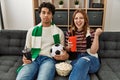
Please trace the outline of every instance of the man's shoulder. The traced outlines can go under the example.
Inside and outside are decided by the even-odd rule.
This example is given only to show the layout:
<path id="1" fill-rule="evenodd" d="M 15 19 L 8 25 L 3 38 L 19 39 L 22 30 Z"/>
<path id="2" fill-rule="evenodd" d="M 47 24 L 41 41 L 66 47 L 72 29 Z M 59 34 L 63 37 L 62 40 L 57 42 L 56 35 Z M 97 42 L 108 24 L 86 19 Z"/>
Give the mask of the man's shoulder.
<path id="1" fill-rule="evenodd" d="M 30 31 L 39 26 L 40 25 L 36 25 L 30 28 L 29 29 Z"/>
<path id="2" fill-rule="evenodd" d="M 63 30 L 61 28 L 57 27 L 57 28 L 59 31 L 59 32 L 63 33 Z"/>
<path id="3" fill-rule="evenodd" d="M 35 28 L 33 27 L 32 27 L 27 30 L 30 31 L 31 31 Z"/>

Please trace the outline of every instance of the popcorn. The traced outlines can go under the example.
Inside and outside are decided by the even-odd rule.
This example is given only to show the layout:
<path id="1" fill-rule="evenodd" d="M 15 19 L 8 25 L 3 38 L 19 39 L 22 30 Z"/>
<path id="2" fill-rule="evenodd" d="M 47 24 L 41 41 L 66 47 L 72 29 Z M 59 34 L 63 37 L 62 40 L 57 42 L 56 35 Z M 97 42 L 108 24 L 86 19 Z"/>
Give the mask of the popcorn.
<path id="1" fill-rule="evenodd" d="M 55 65 L 57 73 L 59 74 L 57 75 L 63 76 L 67 76 L 70 72 L 72 69 L 72 65 L 66 62 L 60 62 L 62 63 L 58 63 Z"/>

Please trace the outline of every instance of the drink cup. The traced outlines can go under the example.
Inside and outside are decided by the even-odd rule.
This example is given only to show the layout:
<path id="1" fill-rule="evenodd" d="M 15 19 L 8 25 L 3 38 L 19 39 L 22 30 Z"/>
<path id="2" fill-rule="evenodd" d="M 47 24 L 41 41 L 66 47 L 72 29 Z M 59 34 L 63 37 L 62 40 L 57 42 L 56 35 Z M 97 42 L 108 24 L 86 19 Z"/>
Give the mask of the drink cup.
<path id="1" fill-rule="evenodd" d="M 69 37 L 69 41 L 71 44 L 71 51 L 74 52 L 76 51 L 76 38 L 77 40 L 76 36 L 71 36 Z"/>
<path id="2" fill-rule="evenodd" d="M 22 50 L 23 55 L 27 58 L 27 59 L 32 61 L 32 60 L 31 56 L 32 58 L 30 49 L 26 49 Z"/>

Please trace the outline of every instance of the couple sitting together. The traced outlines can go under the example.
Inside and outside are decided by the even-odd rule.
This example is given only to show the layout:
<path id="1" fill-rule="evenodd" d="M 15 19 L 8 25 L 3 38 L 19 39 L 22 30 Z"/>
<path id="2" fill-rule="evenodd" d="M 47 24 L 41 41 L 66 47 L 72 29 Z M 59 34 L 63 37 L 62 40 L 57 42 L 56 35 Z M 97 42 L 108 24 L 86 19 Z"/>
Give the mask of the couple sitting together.
<path id="1" fill-rule="evenodd" d="M 71 26 L 69 30 L 66 32 L 65 36 L 61 29 L 60 29 L 52 22 L 53 16 L 55 12 L 55 6 L 52 4 L 48 2 L 43 2 L 39 7 L 39 13 L 41 20 L 40 24 L 36 25 L 36 26 L 29 29 L 27 33 L 25 47 L 31 49 L 32 56 L 32 60 L 28 60 L 24 55 L 22 59 L 22 60 L 25 65 L 21 69 L 18 73 L 16 80 L 54 80 L 56 70 L 55 67 L 56 61 L 67 60 L 71 57 L 72 57 L 72 51 L 71 52 L 72 43 L 69 42 L 69 37 L 72 36 L 76 36 L 76 51 L 73 52 L 76 56 L 75 59 L 72 59 L 70 64 L 72 65 L 72 69 L 69 75 L 69 80 L 90 80 L 89 72 L 90 73 L 94 73 L 99 69 L 100 65 L 99 58 L 97 54 L 97 52 L 99 48 L 99 36 L 102 32 L 103 31 L 99 28 L 95 30 L 91 30 L 89 27 L 89 24 L 87 14 L 82 10 L 78 10 L 74 11 L 72 18 Z M 60 55 L 56 55 L 53 57 L 51 57 L 50 52 L 51 47 L 55 44 L 59 44 L 58 43 L 63 45 L 65 48 L 66 52 L 63 53 L 65 54 Z"/>

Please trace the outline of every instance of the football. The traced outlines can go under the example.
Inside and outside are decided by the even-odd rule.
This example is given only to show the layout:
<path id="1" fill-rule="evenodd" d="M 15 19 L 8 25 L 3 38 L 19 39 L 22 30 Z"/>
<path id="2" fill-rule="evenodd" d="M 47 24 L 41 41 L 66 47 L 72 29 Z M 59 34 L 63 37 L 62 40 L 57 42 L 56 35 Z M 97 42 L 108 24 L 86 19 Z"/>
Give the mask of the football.
<path id="1" fill-rule="evenodd" d="M 60 55 L 64 53 L 61 51 L 65 50 L 64 46 L 60 44 L 56 44 L 54 45 L 53 45 L 50 51 L 51 56 L 54 57 L 56 55 Z"/>

